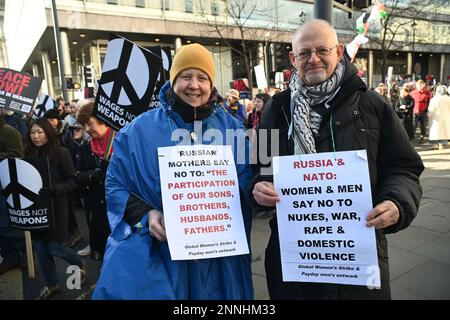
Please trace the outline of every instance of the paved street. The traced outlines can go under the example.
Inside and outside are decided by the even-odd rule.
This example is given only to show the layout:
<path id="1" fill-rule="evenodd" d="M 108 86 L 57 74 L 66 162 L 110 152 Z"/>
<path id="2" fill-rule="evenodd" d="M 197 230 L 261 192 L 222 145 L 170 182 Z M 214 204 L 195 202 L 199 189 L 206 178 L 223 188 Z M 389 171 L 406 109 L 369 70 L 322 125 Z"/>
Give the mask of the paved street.
<path id="1" fill-rule="evenodd" d="M 421 181 L 424 192 L 418 215 L 409 228 L 397 234 L 388 236 L 390 261 L 392 295 L 393 299 L 415 299 L 419 300 L 440 299 L 450 299 L 450 151 L 450 147 L 441 151 L 430 151 L 430 144 L 415 146 L 425 163 L 426 169 L 421 177 Z M 0 276 L 0 300 L 33 299 L 44 285 L 39 267 L 36 265 L 36 280 L 29 279 L 26 269 L 17 269 Z M 253 265 L 253 276 L 255 292 L 255 300 L 268 299 L 265 277 L 264 264 L 264 253 L 269 233 L 268 218 L 254 218 L 252 237 Z M 83 295 L 97 279 L 99 271 L 99 263 L 85 256 L 88 272 L 88 282 L 79 290 L 75 289 L 70 290 L 64 285 L 68 276 L 66 272 L 67 265 L 57 258 L 57 265 L 63 290 L 53 298 L 73 300 Z M 82 211 L 78 211 L 77 216 L 84 234 L 88 234 Z M 82 248 L 87 244 L 86 238 L 74 248 L 78 250 Z"/>

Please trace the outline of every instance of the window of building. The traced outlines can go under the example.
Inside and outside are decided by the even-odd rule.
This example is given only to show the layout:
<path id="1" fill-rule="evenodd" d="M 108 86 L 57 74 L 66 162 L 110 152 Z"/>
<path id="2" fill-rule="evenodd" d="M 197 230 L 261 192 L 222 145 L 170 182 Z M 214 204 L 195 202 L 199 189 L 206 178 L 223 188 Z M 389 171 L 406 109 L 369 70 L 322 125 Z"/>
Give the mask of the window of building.
<path id="1" fill-rule="evenodd" d="M 185 12 L 189 13 L 193 13 L 193 4 L 192 0 L 185 0 Z"/>
<path id="2" fill-rule="evenodd" d="M 107 4 L 116 5 L 118 5 L 118 0 L 107 0 L 107 2 L 106 0 Z"/>
<path id="3" fill-rule="evenodd" d="M 170 0 L 161 0 L 161 8 L 164 10 L 170 10 Z"/>
<path id="4" fill-rule="evenodd" d="M 219 6 L 216 0 L 213 0 L 211 3 L 211 14 L 217 16 L 219 15 Z"/>
<path id="5" fill-rule="evenodd" d="M 145 0 L 136 0 L 135 2 L 135 6 L 139 8 L 145 8 Z"/>

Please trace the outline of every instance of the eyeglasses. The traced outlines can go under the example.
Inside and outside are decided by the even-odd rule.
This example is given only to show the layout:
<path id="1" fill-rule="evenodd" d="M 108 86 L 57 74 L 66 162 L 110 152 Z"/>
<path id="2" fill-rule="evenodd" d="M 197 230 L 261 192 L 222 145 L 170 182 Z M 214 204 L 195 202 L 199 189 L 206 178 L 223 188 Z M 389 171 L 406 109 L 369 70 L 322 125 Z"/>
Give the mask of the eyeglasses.
<path id="1" fill-rule="evenodd" d="M 330 48 L 325 47 L 321 47 L 315 50 L 304 50 L 298 53 L 293 53 L 295 58 L 301 61 L 309 60 L 313 52 L 314 53 L 319 57 L 322 58 L 327 56 L 330 55 L 331 51 L 340 45 L 338 44 Z"/>

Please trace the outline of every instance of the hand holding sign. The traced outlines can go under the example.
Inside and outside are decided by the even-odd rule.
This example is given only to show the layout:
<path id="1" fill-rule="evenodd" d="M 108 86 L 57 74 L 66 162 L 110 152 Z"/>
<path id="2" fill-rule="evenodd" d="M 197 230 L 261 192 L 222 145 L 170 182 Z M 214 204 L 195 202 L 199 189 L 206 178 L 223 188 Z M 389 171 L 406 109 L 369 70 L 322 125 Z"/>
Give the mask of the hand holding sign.
<path id="1" fill-rule="evenodd" d="M 56 191 L 56 187 L 52 186 L 48 187 L 44 187 L 40 189 L 39 194 L 40 196 L 45 197 L 51 197 L 55 195 Z"/>
<path id="2" fill-rule="evenodd" d="M 398 222 L 400 216 L 399 214 L 399 210 L 395 203 L 389 200 L 387 200 L 378 204 L 374 209 L 370 211 L 366 219 L 367 223 L 366 224 L 367 227 L 372 227 L 373 225 L 376 229 L 385 228 L 394 224 Z"/>
<path id="3" fill-rule="evenodd" d="M 149 231 L 150 235 L 156 238 L 157 240 L 162 241 L 167 241 L 167 237 L 165 229 L 164 218 L 164 217 L 161 212 L 155 209 L 153 210 L 152 210 L 148 213 L 149 217 L 148 219 L 149 223 Z"/>
<path id="4" fill-rule="evenodd" d="M 261 205 L 271 207 L 275 206 L 277 202 L 281 201 L 280 200 L 276 192 L 275 191 L 273 183 L 267 181 L 263 181 L 255 184 L 254 188 L 252 192 L 256 202 Z"/>

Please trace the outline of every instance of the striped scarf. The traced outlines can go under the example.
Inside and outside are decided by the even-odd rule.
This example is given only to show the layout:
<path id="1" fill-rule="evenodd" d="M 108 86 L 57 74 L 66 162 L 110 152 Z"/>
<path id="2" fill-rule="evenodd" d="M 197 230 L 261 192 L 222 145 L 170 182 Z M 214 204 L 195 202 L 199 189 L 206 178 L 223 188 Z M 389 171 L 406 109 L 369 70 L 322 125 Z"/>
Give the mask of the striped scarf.
<path id="1" fill-rule="evenodd" d="M 330 98 L 334 97 L 334 95 L 340 87 L 343 74 L 345 69 L 344 64 L 340 61 L 335 71 L 329 79 L 321 84 L 316 86 L 308 86 L 304 85 L 303 81 L 299 78 L 296 69 L 292 74 L 289 86 L 291 90 L 291 109 L 293 113 L 292 117 L 294 133 L 294 154 L 305 154 L 316 153 L 316 150 L 314 137 L 318 136 L 318 133 L 322 118 L 320 114 L 311 109 L 311 106 L 317 105 Z"/>

